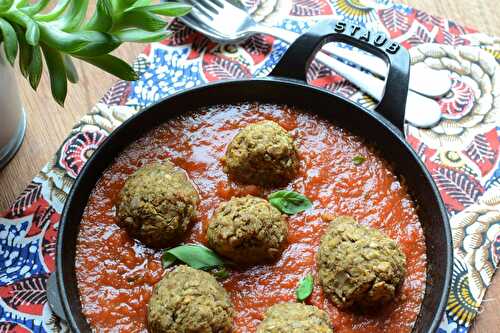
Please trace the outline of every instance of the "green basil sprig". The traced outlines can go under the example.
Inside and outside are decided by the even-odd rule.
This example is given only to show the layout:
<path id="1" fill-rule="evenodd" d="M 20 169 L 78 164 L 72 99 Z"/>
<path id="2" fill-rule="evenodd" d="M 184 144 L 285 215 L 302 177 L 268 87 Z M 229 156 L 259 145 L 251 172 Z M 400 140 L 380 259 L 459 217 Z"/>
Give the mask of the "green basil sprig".
<path id="1" fill-rule="evenodd" d="M 286 190 L 281 190 L 274 192 L 267 197 L 271 205 L 275 207 L 283 213 L 290 215 L 296 214 L 306 210 L 312 207 L 312 203 L 308 198 L 301 194 L 297 192 Z"/>
<path id="2" fill-rule="evenodd" d="M 217 278 L 221 279 L 225 279 L 229 277 L 229 273 L 225 267 L 217 267 L 209 271 Z"/>
<path id="3" fill-rule="evenodd" d="M 130 65 L 109 54 L 124 42 L 148 42 L 159 41 L 167 37 L 169 32 L 165 29 L 167 22 L 161 16 L 181 16 L 186 14 L 192 9 L 189 5 L 172 2 L 153 5 L 151 0 L 97 0 L 96 8 L 90 19 L 85 22 L 85 18 L 89 4 L 89 0 L 59 0 L 55 1 L 45 0 L 30 1 L 24 0 L 0 0 L 0 41 L 3 45 L 6 60 L 13 65 L 19 51 L 20 59 L 19 63 L 21 72 L 30 83 L 33 89 L 37 89 L 43 67 L 42 54 L 43 53 L 50 77 L 52 96 L 62 106 L 67 94 L 67 81 L 74 83 L 78 76 L 70 57 L 80 59 L 124 80 L 137 80 L 137 75 Z"/>
<path id="4" fill-rule="evenodd" d="M 360 165 L 365 162 L 366 159 L 367 158 L 361 155 L 358 155 L 354 157 L 353 158 L 352 160 L 355 165 Z"/>
<path id="5" fill-rule="evenodd" d="M 225 261 L 218 256 L 214 251 L 204 246 L 197 244 L 185 244 L 166 250 L 162 256 L 162 265 L 165 269 L 179 261 L 184 263 L 193 268 L 212 272 L 216 277 L 223 278 L 227 278 L 229 274 L 225 268 Z"/>
<path id="6" fill-rule="evenodd" d="M 296 297 L 297 301 L 302 302 L 306 300 L 312 293 L 314 285 L 314 280 L 312 274 L 308 274 L 300 281 L 296 290 Z"/>

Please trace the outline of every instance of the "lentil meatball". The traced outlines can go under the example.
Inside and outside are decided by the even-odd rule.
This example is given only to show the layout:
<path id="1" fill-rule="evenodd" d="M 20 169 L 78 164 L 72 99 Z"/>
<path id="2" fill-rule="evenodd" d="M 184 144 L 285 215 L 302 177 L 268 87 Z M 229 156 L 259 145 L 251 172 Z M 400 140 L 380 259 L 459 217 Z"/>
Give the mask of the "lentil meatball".
<path id="1" fill-rule="evenodd" d="M 208 244 L 218 253 L 229 258 L 238 263 L 251 264 L 274 260 L 281 254 L 287 239 L 287 223 L 284 215 L 264 199 L 248 195 L 244 197 L 233 197 L 230 201 L 223 203 L 218 207 L 210 221 L 207 232 Z"/>
<path id="2" fill-rule="evenodd" d="M 319 279 L 325 293 L 335 305 L 342 309 L 357 306 L 362 310 L 368 310 L 391 301 L 395 296 L 397 286 L 403 281 L 405 273 L 405 256 L 394 240 L 391 239 L 378 230 L 358 224 L 353 218 L 344 216 L 334 219 L 330 224 L 326 234 L 322 237 L 318 254 L 318 261 Z"/>
<path id="3" fill-rule="evenodd" d="M 196 217 L 196 208 L 200 198 L 195 188 L 184 171 L 176 167 L 171 162 L 166 162 L 147 165 L 139 169 L 128 178 L 119 195 L 117 206 L 117 224 L 127 230 L 130 236 L 138 239 L 148 246 L 155 247 L 164 247 L 170 245 L 172 241 L 182 237 L 187 230 L 191 221 Z"/>
<path id="4" fill-rule="evenodd" d="M 211 274 L 185 266 L 178 266 L 175 270 L 169 273 L 154 287 L 153 294 L 148 305 L 147 317 L 149 331 L 153 333 L 191 333 L 195 332 L 204 333 L 231 333 L 234 313 L 228 294 Z"/>
<path id="5" fill-rule="evenodd" d="M 327 313 L 317 307 L 300 303 L 282 303 L 280 304 L 275 304 L 266 311 L 264 319 L 257 328 L 256 333 L 332 333 L 333 330 Z"/>
<path id="6" fill-rule="evenodd" d="M 247 126 L 241 130 L 230 143 L 227 149 L 224 160 L 224 171 L 237 180 L 244 183 L 263 185 L 276 185 L 285 183 L 291 180 L 297 172 L 299 165 L 298 154 L 292 138 L 281 126 L 272 121 L 263 121 Z"/>

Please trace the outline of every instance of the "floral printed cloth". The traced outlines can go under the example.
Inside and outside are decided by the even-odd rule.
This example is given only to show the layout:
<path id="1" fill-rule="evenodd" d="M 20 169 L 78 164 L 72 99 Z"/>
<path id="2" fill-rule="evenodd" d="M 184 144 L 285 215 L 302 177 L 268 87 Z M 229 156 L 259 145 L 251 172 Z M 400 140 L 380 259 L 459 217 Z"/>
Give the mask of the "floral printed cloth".
<path id="1" fill-rule="evenodd" d="M 453 81 L 452 91 L 439 100 L 444 119 L 432 129 L 406 128 L 406 137 L 428 167 L 443 197 L 450 216 L 455 254 L 452 284 L 448 305 L 439 332 L 467 332 L 478 311 L 481 302 L 498 264 L 500 252 L 500 169 L 499 165 L 500 95 L 500 39 L 484 35 L 445 19 L 386 0 L 244 0 L 245 4 L 258 21 L 300 33 L 305 31 L 318 20 L 331 17 L 350 19 L 369 28 L 385 32 L 410 50 L 413 65 L 422 62 L 433 68 L 447 70 Z M 163 42 L 149 45 L 134 64 L 141 78 L 134 82 L 118 81 L 74 128 L 57 153 L 11 205 L 10 209 L 0 214 L 0 332 L 58 332 L 63 326 L 52 313 L 47 303 L 46 280 L 55 267 L 55 243 L 60 215 L 69 190 L 86 161 L 99 144 L 128 117 L 154 102 L 177 91 L 215 80 L 267 75 L 287 48 L 287 44 L 270 36 L 256 35 L 240 45 L 218 46 L 175 20 L 171 27 L 173 35 Z M 308 74 L 309 83 L 331 90 L 369 108 L 375 107 L 373 101 L 326 67 L 313 62 Z"/>

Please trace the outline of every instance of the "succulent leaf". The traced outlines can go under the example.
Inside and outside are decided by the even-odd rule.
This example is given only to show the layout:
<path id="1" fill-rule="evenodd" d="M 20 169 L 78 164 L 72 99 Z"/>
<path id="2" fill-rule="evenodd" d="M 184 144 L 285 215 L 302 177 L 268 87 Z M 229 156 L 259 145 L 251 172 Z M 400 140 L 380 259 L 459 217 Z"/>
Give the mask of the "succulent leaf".
<path id="1" fill-rule="evenodd" d="M 45 61 L 47 65 L 49 73 L 50 78 L 50 82 L 52 95 L 56 102 L 62 106 L 64 106 L 64 102 L 67 94 L 67 78 L 65 66 L 63 58 L 60 52 L 46 45 L 42 45 L 42 49 Z"/>
<path id="2" fill-rule="evenodd" d="M 32 16 L 33 15 L 41 11 L 45 8 L 47 7 L 47 6 L 50 2 L 50 0 L 40 0 L 33 4 L 32 5 L 21 8 L 22 11 L 28 15 Z"/>
<path id="3" fill-rule="evenodd" d="M 53 10 L 48 13 L 44 14 L 35 14 L 34 19 L 40 22 L 48 22 L 52 21 L 56 19 L 61 15 L 63 14 L 72 0 L 60 0 L 54 8 Z"/>
<path id="4" fill-rule="evenodd" d="M 118 58 L 108 54 L 100 56 L 87 58 L 83 57 L 78 57 L 82 60 L 102 69 L 107 72 L 118 77 L 123 80 L 129 81 L 133 81 L 138 79 L 138 75 L 129 64 Z"/>
<path id="5" fill-rule="evenodd" d="M 15 61 L 17 55 L 18 45 L 18 41 L 16 33 L 13 27 L 10 23 L 5 20 L 0 18 L 0 29 L 2 34 L 5 54 L 7 59 L 12 66 Z"/>
<path id="6" fill-rule="evenodd" d="M 18 54 L 20 71 L 35 91 L 38 87 L 43 69 L 44 57 L 50 77 L 52 95 L 59 104 L 63 105 L 67 94 L 67 81 L 75 83 L 78 79 L 78 73 L 70 57 L 76 57 L 118 77 L 125 80 L 137 80 L 137 75 L 129 64 L 109 54 L 123 42 L 140 42 L 145 43 L 159 41 L 167 37 L 169 33 L 165 28 L 168 23 L 161 16 L 179 16 L 187 13 L 191 7 L 177 3 L 167 3 L 151 5 L 151 0 L 98 0 L 95 10 L 89 20 L 85 21 L 89 0 L 57 0 L 53 9 L 46 11 L 51 2 L 50 0 L 0 0 L 0 41 L 5 52 L 6 60 L 13 64 Z"/>
<path id="7" fill-rule="evenodd" d="M 32 88 L 36 91 L 40 81 L 43 67 L 42 59 L 42 55 L 40 47 L 38 45 L 32 48 L 32 55 L 30 64 L 28 68 L 29 76 L 29 81 Z"/>

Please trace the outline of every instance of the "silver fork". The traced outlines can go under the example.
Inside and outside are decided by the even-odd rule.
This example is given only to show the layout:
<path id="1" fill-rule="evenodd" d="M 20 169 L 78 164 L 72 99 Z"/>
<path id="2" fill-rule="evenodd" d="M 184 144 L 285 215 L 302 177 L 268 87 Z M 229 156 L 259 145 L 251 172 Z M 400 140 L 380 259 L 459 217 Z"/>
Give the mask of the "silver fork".
<path id="1" fill-rule="evenodd" d="M 194 14 L 186 16 L 183 20 L 190 25 L 199 25 L 209 38 L 223 44 L 240 42 L 250 37 L 254 34 L 261 33 L 274 36 L 290 44 L 300 35 L 283 29 L 263 25 L 255 21 L 242 5 L 237 6 L 226 0 L 183 0 L 194 6 Z M 445 95 L 451 88 L 451 80 L 446 72 L 433 70 L 422 65 L 410 80 L 410 89 L 429 97 L 439 97 Z M 323 50 L 339 58 L 347 60 L 368 70 L 381 78 L 385 78 L 387 71 L 387 66 L 382 59 L 366 54 L 350 50 L 330 44 L 325 46 Z M 224 15 L 225 20 L 217 20 Z M 429 86 L 428 82 L 434 83 Z"/>
<path id="2" fill-rule="evenodd" d="M 281 29 L 262 25 L 258 23 L 243 9 L 232 4 L 225 0 L 184 0 L 183 2 L 193 5 L 193 9 L 191 13 L 181 18 L 184 23 L 217 42 L 225 44 L 240 42 L 254 34 L 259 33 L 269 34 L 291 43 L 297 38 L 298 34 Z M 384 81 L 350 66 L 322 52 L 318 52 L 317 59 L 356 85 L 363 91 L 379 102 L 382 98 L 384 90 Z M 433 126 L 438 123 L 441 117 L 441 112 L 438 103 L 432 99 L 423 96 L 410 90 L 408 96 L 405 118 L 412 125 L 424 128 Z M 431 87 L 436 87 L 435 83 L 446 81 L 439 96 L 449 91 L 451 83 L 447 74 L 433 75 L 438 71 L 422 68 L 412 72 L 410 82 L 414 82 L 412 89 L 417 85 L 419 89 Z M 386 64 L 382 60 L 372 56 L 360 54 L 342 48 L 343 53 L 340 57 L 337 53 L 339 48 L 325 49 L 340 58 L 344 58 L 371 71 L 374 66 L 376 74 L 385 74 Z M 415 80 L 425 72 L 424 84 L 414 84 L 423 80 Z M 363 60 L 370 60 L 368 64 Z M 434 92 L 431 96 L 437 96 Z M 446 76 L 443 81 L 442 75 Z M 433 77 L 429 78 L 431 73 Z"/>

